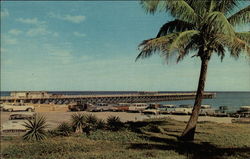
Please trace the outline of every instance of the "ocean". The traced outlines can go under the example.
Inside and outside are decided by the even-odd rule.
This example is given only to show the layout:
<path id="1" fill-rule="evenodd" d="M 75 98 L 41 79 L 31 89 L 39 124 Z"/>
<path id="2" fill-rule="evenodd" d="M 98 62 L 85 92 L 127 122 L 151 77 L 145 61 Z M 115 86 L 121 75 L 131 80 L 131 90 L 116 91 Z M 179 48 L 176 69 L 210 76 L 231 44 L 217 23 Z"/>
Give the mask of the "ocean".
<path id="1" fill-rule="evenodd" d="M 219 106 L 228 106 L 230 110 L 234 111 L 238 110 L 240 106 L 246 105 L 250 105 L 250 92 L 215 92 L 216 94 L 216 98 L 210 99 L 204 99 L 202 103 L 203 104 L 208 104 L 212 106 L 213 108 L 218 109 Z M 47 91 L 50 93 L 56 94 L 75 95 L 86 95 L 93 94 L 91 95 L 98 94 L 121 94 L 134 93 L 138 93 L 135 91 Z M 194 100 L 180 100 L 176 101 L 167 101 L 161 102 L 159 103 L 166 104 L 172 104 L 176 105 L 183 104 L 194 104 Z M 7 91 L 1 91 L 1 96 L 9 96 L 11 92 Z M 176 93 L 174 92 L 158 92 L 161 93 Z"/>

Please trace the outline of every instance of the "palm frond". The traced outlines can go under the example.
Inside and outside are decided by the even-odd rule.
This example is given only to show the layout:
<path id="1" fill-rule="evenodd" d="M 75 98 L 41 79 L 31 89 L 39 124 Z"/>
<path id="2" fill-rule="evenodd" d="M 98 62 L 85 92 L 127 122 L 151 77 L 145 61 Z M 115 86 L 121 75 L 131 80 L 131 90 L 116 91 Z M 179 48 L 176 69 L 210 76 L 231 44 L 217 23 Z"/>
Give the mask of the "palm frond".
<path id="1" fill-rule="evenodd" d="M 213 12 L 217 6 L 216 3 L 217 5 L 217 1 L 215 0 L 209 0 L 211 1 L 206 1 L 207 3 L 207 8 L 208 12 Z"/>
<path id="2" fill-rule="evenodd" d="M 184 50 L 180 50 L 179 53 L 178 57 L 177 58 L 177 63 L 179 62 L 192 51 L 194 52 L 195 50 L 199 50 L 200 46 L 200 42 L 201 44 L 204 39 L 198 34 L 194 34 L 191 38 L 188 43 L 183 49 Z M 191 57 L 197 56 L 199 55 L 197 54 Z"/>
<path id="3" fill-rule="evenodd" d="M 248 6 L 247 7 L 242 9 L 236 13 L 232 15 L 228 18 L 229 23 L 235 26 L 235 25 L 240 24 L 249 23 L 250 21 L 250 5 Z"/>
<path id="4" fill-rule="evenodd" d="M 97 125 L 97 129 L 105 129 L 106 125 L 105 121 L 102 119 L 98 119 L 97 123 L 96 127 Z"/>
<path id="5" fill-rule="evenodd" d="M 146 10 L 146 12 L 152 13 L 152 14 L 156 12 L 159 8 L 160 4 L 162 1 L 160 0 L 141 0 L 140 3 L 142 7 Z"/>
<path id="6" fill-rule="evenodd" d="M 157 10 L 162 11 L 160 10 L 170 11 L 171 14 L 175 17 L 179 19 L 184 20 L 191 22 L 195 22 L 196 21 L 198 17 L 193 8 L 184 0 L 168 0 L 164 1 L 160 0 L 141 0 L 140 3 L 145 10 L 150 13 L 155 13 Z"/>
<path id="7" fill-rule="evenodd" d="M 182 32 L 178 33 L 178 35 L 173 41 L 170 45 L 169 49 L 170 53 L 172 51 L 183 49 L 184 49 L 189 42 L 192 38 L 194 35 L 198 35 L 199 33 L 199 31 L 195 30 L 189 30 Z"/>
<path id="8" fill-rule="evenodd" d="M 84 114 L 78 113 L 73 114 L 71 116 L 71 120 L 72 126 L 76 134 L 77 133 L 81 133 L 84 131 L 82 130 L 84 126 L 86 123 L 86 116 Z"/>
<path id="9" fill-rule="evenodd" d="M 38 115 L 36 116 L 32 119 L 28 119 L 28 121 L 27 121 L 22 125 L 25 126 L 27 128 L 27 132 L 23 135 L 23 139 L 26 140 L 36 140 L 34 141 L 42 140 L 46 138 L 46 134 L 45 130 L 47 126 L 46 122 L 46 118 L 43 116 Z"/>
<path id="10" fill-rule="evenodd" d="M 155 53 L 163 52 L 167 52 L 169 47 L 172 42 L 178 35 L 178 33 L 172 33 L 165 36 L 162 36 L 158 38 L 156 38 L 145 40 L 139 45 L 139 48 L 141 51 L 137 57 L 136 60 L 141 59 L 147 58 L 154 54 Z"/>
<path id="11" fill-rule="evenodd" d="M 171 14 L 175 17 L 181 20 L 184 20 L 188 22 L 193 23 L 197 22 L 197 21 L 199 17 L 193 8 L 184 0 L 166 0 L 168 1 L 164 1 L 165 7 L 166 7 L 166 11 L 170 11 Z"/>
<path id="12" fill-rule="evenodd" d="M 232 57 L 238 58 L 241 52 L 246 52 L 247 56 L 249 56 L 250 58 L 250 47 L 248 43 L 247 45 L 247 42 L 241 39 L 236 36 L 233 37 L 233 39 L 232 41 L 228 35 L 217 35 L 219 40 L 222 44 L 230 50 L 230 53 Z"/>
<path id="13" fill-rule="evenodd" d="M 223 13 L 226 14 L 230 13 L 234 8 L 238 6 L 238 1 L 236 0 L 222 0 L 218 1 L 218 0 L 216 2 L 216 6 L 214 10 L 214 11 L 218 11 Z"/>
<path id="14" fill-rule="evenodd" d="M 249 46 L 250 44 L 250 31 L 246 32 L 237 32 L 235 33 L 238 38 L 242 40 L 243 40 L 248 43 Z"/>
<path id="15" fill-rule="evenodd" d="M 176 19 L 175 20 L 168 22 L 161 27 L 156 37 L 158 38 L 158 37 L 167 35 L 169 33 L 178 32 L 182 32 L 182 31 L 194 29 L 195 25 L 191 23 L 190 23 L 182 20 Z"/>
<path id="16" fill-rule="evenodd" d="M 122 129 L 123 127 L 124 129 L 124 124 L 120 119 L 120 117 L 116 116 L 109 116 L 107 119 L 107 126 L 109 130 L 114 131 L 118 131 Z"/>
<path id="17" fill-rule="evenodd" d="M 204 0 L 198 0 L 200 1 L 194 0 L 185 0 L 193 9 L 197 15 L 200 15 L 198 16 L 203 17 L 206 13 L 208 9 L 207 10 L 208 6 L 208 2 L 213 1 L 211 0 L 210 1 Z"/>
<path id="18" fill-rule="evenodd" d="M 210 32 L 210 33 L 214 32 L 218 34 L 220 33 L 225 34 L 232 36 L 236 35 L 235 34 L 234 30 L 232 26 L 228 21 L 227 19 L 222 12 L 214 11 L 216 12 L 211 12 L 207 17 L 206 22 L 209 28 Z"/>
<path id="19" fill-rule="evenodd" d="M 59 124 L 57 128 L 57 131 L 59 135 L 65 136 L 69 136 L 72 132 L 73 131 L 71 125 L 67 122 L 63 122 Z"/>

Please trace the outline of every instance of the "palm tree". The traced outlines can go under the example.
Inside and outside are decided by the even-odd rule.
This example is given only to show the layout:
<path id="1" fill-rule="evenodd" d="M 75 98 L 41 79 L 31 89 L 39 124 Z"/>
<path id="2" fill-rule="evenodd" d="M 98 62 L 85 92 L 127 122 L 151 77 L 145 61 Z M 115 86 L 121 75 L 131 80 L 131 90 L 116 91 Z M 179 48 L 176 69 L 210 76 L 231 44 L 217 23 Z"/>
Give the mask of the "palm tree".
<path id="1" fill-rule="evenodd" d="M 234 9 L 238 7 L 239 10 L 239 1 L 233 0 L 199 0 L 201 1 L 193 0 L 141 0 L 141 4 L 146 11 L 150 13 L 154 13 L 158 10 L 165 11 L 169 11 L 175 19 L 164 24 L 160 29 L 156 37 L 143 41 L 139 46 L 140 52 L 136 59 L 145 58 L 150 57 L 153 53 L 158 53 L 167 60 L 172 57 L 177 57 L 177 63 L 190 53 L 196 53 L 192 56 L 197 57 L 201 60 L 201 65 L 199 81 L 194 105 L 191 116 L 185 129 L 180 139 L 185 140 L 193 140 L 204 91 L 207 71 L 208 63 L 213 54 L 217 54 L 222 60 L 226 53 L 230 53 L 231 57 L 239 57 L 240 53 L 244 52 L 250 57 L 250 32 L 236 32 L 233 27 L 240 25 L 250 23 L 250 8 L 249 4 L 246 8 L 240 9 L 238 12 L 234 13 Z"/>
<path id="2" fill-rule="evenodd" d="M 71 125 L 67 122 L 63 121 L 65 122 L 60 123 L 57 128 L 56 130 L 59 134 L 60 135 L 65 136 L 69 136 L 72 132 L 73 131 Z"/>
<path id="3" fill-rule="evenodd" d="M 77 133 L 83 133 L 83 129 L 86 124 L 86 116 L 84 114 L 78 113 L 74 113 L 76 114 L 72 114 L 71 117 L 72 126 L 76 134 Z"/>
<path id="4" fill-rule="evenodd" d="M 124 129 L 124 124 L 120 119 L 120 117 L 116 116 L 109 116 L 107 119 L 107 126 L 109 130 L 114 131 L 118 131 L 122 129 L 123 127 Z"/>
<path id="5" fill-rule="evenodd" d="M 22 125 L 25 126 L 27 128 L 27 132 L 23 135 L 23 139 L 26 140 L 36 140 L 34 141 L 42 140 L 46 138 L 46 132 L 45 130 L 47 126 L 45 117 L 44 116 L 36 115 L 34 118 L 30 119 L 29 119 Z"/>

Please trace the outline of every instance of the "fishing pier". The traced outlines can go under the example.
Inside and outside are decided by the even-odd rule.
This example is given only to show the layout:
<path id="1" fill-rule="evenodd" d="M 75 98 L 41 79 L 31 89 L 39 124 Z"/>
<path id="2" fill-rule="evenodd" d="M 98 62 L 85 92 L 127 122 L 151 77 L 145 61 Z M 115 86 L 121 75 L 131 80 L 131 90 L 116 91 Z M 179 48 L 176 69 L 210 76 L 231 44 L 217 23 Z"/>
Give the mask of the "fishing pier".
<path id="1" fill-rule="evenodd" d="M 117 94 L 95 95 L 62 95 L 50 94 L 46 92 L 42 92 L 38 91 L 40 92 L 12 92 L 10 96 L 3 96 L 0 98 L 0 102 L 6 103 L 10 103 L 19 102 L 24 103 L 45 104 L 50 104 L 48 103 L 57 104 L 67 104 L 79 101 L 87 103 L 130 103 L 151 102 L 169 101 L 176 100 L 186 100 L 195 99 L 196 93 L 162 93 L 148 92 L 125 94 Z M 214 98 L 216 95 L 216 93 L 204 93 L 203 98 Z"/>

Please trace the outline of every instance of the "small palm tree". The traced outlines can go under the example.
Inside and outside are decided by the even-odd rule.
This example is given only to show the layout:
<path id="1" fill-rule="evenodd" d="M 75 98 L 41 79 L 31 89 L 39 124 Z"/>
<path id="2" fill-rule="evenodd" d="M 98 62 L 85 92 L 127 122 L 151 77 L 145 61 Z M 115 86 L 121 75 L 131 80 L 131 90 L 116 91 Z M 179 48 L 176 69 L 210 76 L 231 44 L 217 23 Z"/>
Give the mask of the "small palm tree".
<path id="1" fill-rule="evenodd" d="M 86 123 L 94 125 L 96 125 L 98 121 L 98 119 L 95 115 L 91 114 L 87 115 L 86 116 Z"/>
<path id="2" fill-rule="evenodd" d="M 105 121 L 101 119 L 98 119 L 96 127 L 98 129 L 105 129 L 106 125 Z"/>
<path id="3" fill-rule="evenodd" d="M 142 5 L 149 13 L 154 13 L 158 10 L 169 11 L 175 19 L 164 24 L 160 29 L 156 37 L 143 41 L 139 46 L 141 51 L 136 59 L 149 57 L 155 53 L 159 53 L 164 58 L 168 60 L 172 57 L 176 57 L 178 62 L 180 61 L 190 53 L 196 53 L 192 56 L 197 57 L 201 60 L 200 75 L 193 111 L 188 123 L 180 139 L 187 140 L 193 140 L 204 91 L 208 65 L 210 59 L 213 54 L 217 54 L 222 60 L 227 52 L 226 48 L 228 49 L 231 56 L 237 58 L 243 51 L 250 57 L 250 32 L 236 32 L 233 27 L 243 24 L 249 24 L 250 20 L 250 4 L 244 8 L 240 9 L 239 5 L 239 1 L 235 0 L 141 0 Z M 240 10 L 236 14 L 234 9 Z"/>
<path id="4" fill-rule="evenodd" d="M 79 113 L 76 113 L 72 115 L 71 118 L 72 126 L 76 134 L 77 133 L 83 133 L 83 128 L 85 124 L 86 118 L 87 117 L 83 114 Z"/>
<path id="5" fill-rule="evenodd" d="M 58 125 L 60 126 L 58 126 L 56 131 L 60 134 L 59 135 L 65 136 L 69 136 L 72 132 L 72 128 L 70 124 L 66 122 L 63 122 Z"/>
<path id="6" fill-rule="evenodd" d="M 28 121 L 23 124 L 23 127 L 24 125 L 27 129 L 27 132 L 23 135 L 23 139 L 26 140 L 32 140 L 36 141 L 45 139 L 46 137 L 46 132 L 45 130 L 47 126 L 46 122 L 46 118 L 44 116 L 36 115 L 34 118 L 26 120 Z"/>
<path id="7" fill-rule="evenodd" d="M 107 119 L 107 125 L 108 129 L 113 131 L 117 131 L 123 128 L 124 127 L 124 123 L 122 122 L 121 121 L 119 117 L 117 116 L 109 116 Z"/>

